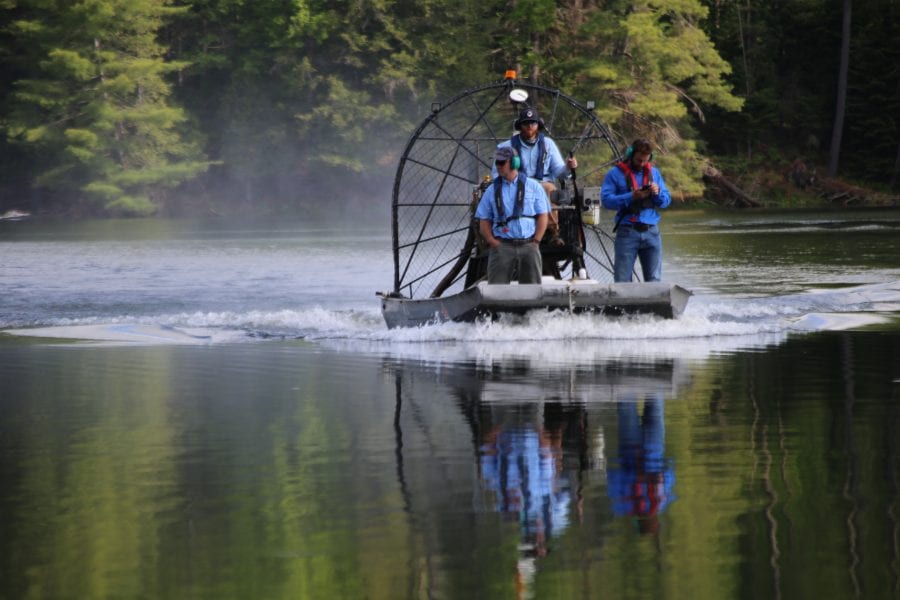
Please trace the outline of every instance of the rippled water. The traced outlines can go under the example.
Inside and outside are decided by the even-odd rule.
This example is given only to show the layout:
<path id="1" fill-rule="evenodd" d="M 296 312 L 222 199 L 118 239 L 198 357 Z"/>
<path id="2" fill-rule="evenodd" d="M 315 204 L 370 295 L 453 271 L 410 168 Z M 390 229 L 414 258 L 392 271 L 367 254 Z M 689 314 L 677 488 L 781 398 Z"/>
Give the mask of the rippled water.
<path id="1" fill-rule="evenodd" d="M 539 314 L 515 323 L 449 324 L 410 330 L 386 330 L 375 294 L 393 280 L 387 232 L 285 223 L 233 224 L 121 221 L 58 225 L 36 222 L 0 223 L 0 330 L 0 340 L 0 597 L 396 598 L 897 597 L 900 593 L 900 251 L 900 214 L 888 211 L 831 214 L 673 213 L 664 221 L 665 277 L 695 290 L 684 317 L 675 321 Z"/>

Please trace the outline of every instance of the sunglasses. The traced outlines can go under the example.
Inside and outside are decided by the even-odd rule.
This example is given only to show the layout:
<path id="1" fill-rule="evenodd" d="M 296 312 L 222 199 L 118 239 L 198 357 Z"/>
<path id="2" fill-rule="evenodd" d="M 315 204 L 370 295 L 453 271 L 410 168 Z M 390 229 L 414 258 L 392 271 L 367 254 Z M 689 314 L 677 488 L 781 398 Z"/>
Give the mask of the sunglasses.
<path id="1" fill-rule="evenodd" d="M 507 160 L 495 160 L 495 165 L 499 167 L 504 165 L 509 161 Z"/>

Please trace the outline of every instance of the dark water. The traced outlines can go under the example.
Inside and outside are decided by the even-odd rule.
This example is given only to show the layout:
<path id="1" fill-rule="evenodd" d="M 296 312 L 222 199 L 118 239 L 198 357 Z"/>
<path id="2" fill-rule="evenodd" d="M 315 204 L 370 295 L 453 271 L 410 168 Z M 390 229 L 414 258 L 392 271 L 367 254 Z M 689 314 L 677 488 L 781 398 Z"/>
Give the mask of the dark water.
<path id="1" fill-rule="evenodd" d="M 698 293 L 679 322 L 542 315 L 517 324 L 450 325 L 395 333 L 383 328 L 374 292 L 391 280 L 386 236 L 297 228 L 212 227 L 193 224 L 54 227 L 30 224 L 0 226 L 0 327 L 21 334 L 40 328 L 53 337 L 0 335 L 0 597 L 5 598 L 807 598 L 900 597 L 900 260 L 897 248 L 900 214 L 880 212 L 845 215 L 675 215 L 668 220 L 665 277 L 686 283 Z M 99 342 L 113 328 L 122 338 Z M 72 334 L 97 341 L 72 342 Z"/>

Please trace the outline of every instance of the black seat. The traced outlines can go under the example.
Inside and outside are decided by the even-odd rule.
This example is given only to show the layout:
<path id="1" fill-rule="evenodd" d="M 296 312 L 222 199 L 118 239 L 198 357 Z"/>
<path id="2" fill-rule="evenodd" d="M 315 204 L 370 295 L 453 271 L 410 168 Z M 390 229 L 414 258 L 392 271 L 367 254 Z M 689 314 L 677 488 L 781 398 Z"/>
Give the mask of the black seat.
<path id="1" fill-rule="evenodd" d="M 581 215 L 572 207 L 563 206 L 558 208 L 559 236 L 563 241 L 565 245 L 553 245 L 549 237 L 545 235 L 540 248 L 544 264 L 544 273 L 559 278 L 561 269 L 565 268 L 567 264 L 575 260 L 582 261 L 583 253 L 581 238 Z"/>

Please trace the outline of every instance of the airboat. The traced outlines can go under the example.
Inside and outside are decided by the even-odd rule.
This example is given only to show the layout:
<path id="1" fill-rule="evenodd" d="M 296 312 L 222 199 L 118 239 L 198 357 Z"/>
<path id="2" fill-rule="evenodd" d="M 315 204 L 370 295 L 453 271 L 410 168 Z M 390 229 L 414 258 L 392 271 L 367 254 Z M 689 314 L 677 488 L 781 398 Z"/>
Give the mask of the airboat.
<path id="1" fill-rule="evenodd" d="M 412 135 L 398 163 L 392 194 L 392 243 L 394 270 L 393 291 L 376 293 L 381 297 L 382 313 L 388 328 L 411 327 L 448 321 L 471 321 L 508 314 L 519 315 L 535 310 L 559 310 L 613 314 L 652 314 L 665 318 L 680 317 L 692 292 L 669 282 L 641 282 L 636 271 L 632 283 L 613 283 L 613 224 L 600 218 L 600 185 L 607 170 L 621 159 L 624 143 L 594 115 L 594 102 L 580 103 L 559 90 L 516 79 L 515 73 L 507 73 L 506 79 L 466 90 L 444 103 L 436 103 Z M 546 133 L 554 139 L 562 152 L 578 155 L 579 169 L 560 180 L 551 199 L 558 216 L 562 245 L 551 245 L 546 238 L 540 246 L 545 271 L 540 284 L 487 284 L 487 246 L 480 237 L 474 213 L 482 193 L 489 184 L 495 146 L 515 133 L 513 124 L 523 106 L 537 107 L 544 119 Z"/>

